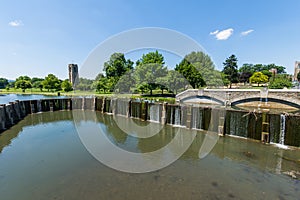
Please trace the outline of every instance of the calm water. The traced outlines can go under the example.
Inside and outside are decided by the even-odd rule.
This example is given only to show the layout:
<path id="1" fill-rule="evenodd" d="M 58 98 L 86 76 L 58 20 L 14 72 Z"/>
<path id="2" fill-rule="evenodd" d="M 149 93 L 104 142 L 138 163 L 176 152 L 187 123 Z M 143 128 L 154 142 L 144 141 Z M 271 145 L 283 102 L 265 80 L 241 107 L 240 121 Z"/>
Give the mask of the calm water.
<path id="1" fill-rule="evenodd" d="M 0 94 L 0 104 L 8 104 L 10 102 L 14 102 L 16 100 L 36 100 L 50 98 L 62 98 L 65 96 L 57 96 L 55 95 L 51 96 L 47 95 L 33 94 Z"/>
<path id="2" fill-rule="evenodd" d="M 13 127 L 0 135 L 0 194 L 1 200 L 14 199 L 273 199 L 299 199 L 300 193 L 300 180 L 291 178 L 283 173 L 287 171 L 300 171 L 300 149 L 286 150 L 269 145 L 264 145 L 258 142 L 230 137 L 221 137 L 210 154 L 203 159 L 198 159 L 198 152 L 204 138 L 204 133 L 198 132 L 195 140 L 186 153 L 176 162 L 165 168 L 154 172 L 142 174 L 132 174 L 120 172 L 106 167 L 91 156 L 82 144 L 76 131 L 71 111 L 59 111 L 30 115 Z M 81 126 L 87 126 L 91 123 L 96 123 L 105 128 L 108 138 L 114 143 L 120 147 L 133 152 L 148 152 L 162 147 L 173 138 L 178 128 L 165 126 L 159 134 L 147 139 L 138 139 L 126 134 L 119 129 L 112 116 L 97 113 L 97 120 L 91 121 L 87 118 L 81 122 Z M 135 121 L 140 126 L 150 122 Z"/>

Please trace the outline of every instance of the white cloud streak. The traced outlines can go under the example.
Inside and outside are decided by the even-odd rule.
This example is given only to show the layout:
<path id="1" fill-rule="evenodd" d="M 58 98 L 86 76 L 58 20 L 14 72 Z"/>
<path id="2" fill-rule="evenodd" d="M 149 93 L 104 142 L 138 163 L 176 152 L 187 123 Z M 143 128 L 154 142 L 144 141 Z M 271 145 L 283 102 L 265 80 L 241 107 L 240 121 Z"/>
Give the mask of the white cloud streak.
<path id="1" fill-rule="evenodd" d="M 23 22 L 20 20 L 16 20 L 9 22 L 8 25 L 14 27 L 18 27 L 23 25 Z"/>
<path id="2" fill-rule="evenodd" d="M 215 35 L 220 31 L 218 30 L 217 30 L 213 32 L 210 32 L 210 35 Z"/>
<path id="3" fill-rule="evenodd" d="M 243 36 L 246 36 L 254 31 L 255 30 L 251 29 L 246 31 L 241 32 L 242 37 Z"/>
<path id="4" fill-rule="evenodd" d="M 234 30 L 231 28 L 227 29 L 221 31 L 217 30 L 213 32 L 210 33 L 210 35 L 215 35 L 216 39 L 219 40 L 226 40 L 232 35 Z"/>

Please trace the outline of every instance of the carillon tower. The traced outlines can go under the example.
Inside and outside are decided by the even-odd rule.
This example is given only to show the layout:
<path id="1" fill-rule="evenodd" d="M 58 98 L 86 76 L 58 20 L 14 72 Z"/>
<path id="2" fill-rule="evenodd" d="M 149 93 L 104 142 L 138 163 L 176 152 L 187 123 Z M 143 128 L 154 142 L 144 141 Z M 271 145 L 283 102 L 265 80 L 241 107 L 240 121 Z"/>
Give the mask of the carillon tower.
<path id="1" fill-rule="evenodd" d="M 71 83 L 73 88 L 75 88 L 75 86 L 79 83 L 79 79 L 78 66 L 77 64 L 69 64 L 68 66 L 69 76 L 69 80 Z"/>

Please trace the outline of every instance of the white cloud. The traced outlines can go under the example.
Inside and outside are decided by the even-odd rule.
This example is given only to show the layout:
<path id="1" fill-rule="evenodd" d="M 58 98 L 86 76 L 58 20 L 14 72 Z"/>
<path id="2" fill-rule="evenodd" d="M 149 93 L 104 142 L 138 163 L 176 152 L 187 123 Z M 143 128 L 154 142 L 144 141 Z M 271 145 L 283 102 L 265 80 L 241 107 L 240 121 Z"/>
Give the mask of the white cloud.
<path id="1" fill-rule="evenodd" d="M 8 25 L 14 27 L 18 27 L 23 25 L 23 22 L 20 20 L 16 20 L 9 22 Z"/>
<path id="2" fill-rule="evenodd" d="M 210 33 L 210 35 L 215 35 L 216 39 L 219 40 L 226 40 L 232 35 L 234 30 L 231 28 L 227 29 L 221 31 L 217 30 L 213 32 Z"/>
<path id="3" fill-rule="evenodd" d="M 251 29 L 246 31 L 241 32 L 242 37 L 243 36 L 246 36 L 255 30 Z"/>
<path id="4" fill-rule="evenodd" d="M 220 31 L 218 30 L 217 30 L 213 32 L 210 32 L 210 35 L 215 35 Z"/>

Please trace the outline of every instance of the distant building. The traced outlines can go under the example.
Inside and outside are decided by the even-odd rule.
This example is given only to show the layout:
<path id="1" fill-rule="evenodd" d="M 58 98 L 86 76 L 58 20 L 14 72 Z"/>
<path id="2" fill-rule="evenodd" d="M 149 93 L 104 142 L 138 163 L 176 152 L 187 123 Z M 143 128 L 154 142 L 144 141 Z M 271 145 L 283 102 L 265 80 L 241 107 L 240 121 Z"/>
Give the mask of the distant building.
<path id="1" fill-rule="evenodd" d="M 77 64 L 69 64 L 68 66 L 69 76 L 69 80 L 71 83 L 73 87 L 74 89 L 75 87 L 79 82 L 78 64 L 77 66 Z"/>
<path id="2" fill-rule="evenodd" d="M 295 63 L 295 67 L 294 71 L 295 69 L 294 74 L 293 81 L 297 81 L 297 79 L 298 81 L 297 76 L 300 71 L 300 61 L 296 61 Z"/>

